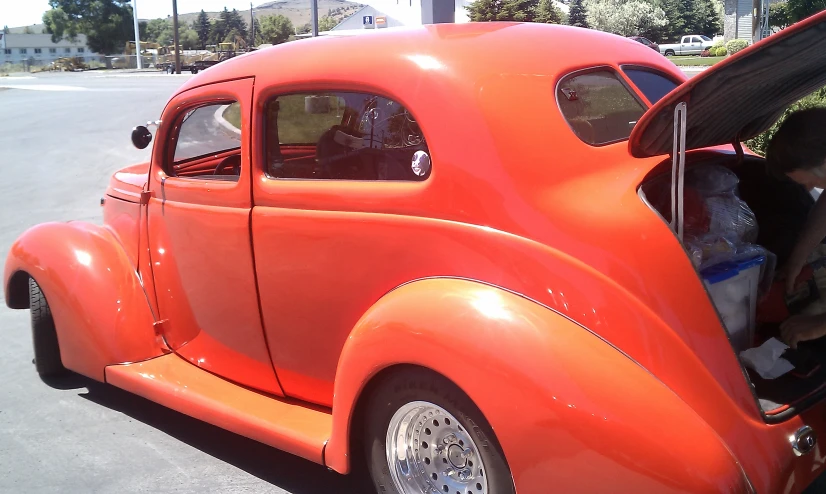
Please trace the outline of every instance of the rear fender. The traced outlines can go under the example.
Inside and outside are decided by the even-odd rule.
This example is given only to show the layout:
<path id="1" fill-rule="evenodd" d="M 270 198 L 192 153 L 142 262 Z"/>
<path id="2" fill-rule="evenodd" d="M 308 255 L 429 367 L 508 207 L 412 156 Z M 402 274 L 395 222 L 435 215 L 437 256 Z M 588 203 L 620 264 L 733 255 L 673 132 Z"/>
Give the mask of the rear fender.
<path id="1" fill-rule="evenodd" d="M 6 260 L 4 282 L 7 306 L 14 308 L 28 308 L 28 276 L 34 278 L 41 288 L 49 304 L 55 322 L 62 362 L 66 368 L 100 381 L 104 381 L 104 368 L 108 365 L 142 360 L 163 354 L 162 347 L 154 334 L 153 325 L 155 321 L 134 265 L 112 233 L 105 228 L 81 222 L 47 223 L 35 226 L 22 234 L 13 245 Z"/>
<path id="2" fill-rule="evenodd" d="M 561 492 L 604 492 L 606 485 L 624 486 L 628 492 L 746 492 L 744 475 L 728 448 L 701 418 L 660 381 L 621 352 L 582 327 L 539 304 L 503 289 L 461 279 L 423 279 L 400 287 L 383 297 L 361 318 L 349 337 L 338 364 L 333 407 L 333 430 L 324 456 L 328 467 L 343 473 L 350 470 L 350 454 L 361 455 L 362 451 L 350 451 L 349 437 L 357 401 L 372 378 L 381 372 L 392 372 L 395 364 L 410 364 L 428 368 L 449 378 L 475 402 L 490 423 L 504 451 L 519 493 L 547 492 L 550 485 Z"/>

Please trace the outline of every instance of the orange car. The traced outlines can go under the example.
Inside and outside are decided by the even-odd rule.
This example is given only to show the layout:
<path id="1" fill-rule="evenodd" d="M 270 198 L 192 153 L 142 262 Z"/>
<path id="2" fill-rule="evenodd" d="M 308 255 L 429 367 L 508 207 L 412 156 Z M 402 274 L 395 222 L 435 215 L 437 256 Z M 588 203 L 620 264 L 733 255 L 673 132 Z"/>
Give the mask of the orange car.
<path id="1" fill-rule="evenodd" d="M 714 301 L 681 243 L 685 218 L 668 219 L 641 187 L 665 176 L 679 194 L 665 195 L 682 215 L 691 209 L 682 176 L 710 164 L 737 172 L 741 194 L 761 223 L 797 199 L 804 217 L 813 200 L 804 189 L 778 185 L 738 143 L 764 131 L 790 103 L 826 82 L 826 12 L 758 43 L 690 80 L 665 58 L 633 40 L 585 29 L 535 24 L 495 23 L 433 26 L 289 43 L 232 59 L 193 77 L 169 100 L 157 124 L 150 162 L 115 172 L 103 200 L 103 227 L 79 222 L 41 224 L 23 233 L 12 247 L 5 265 L 6 304 L 31 311 L 37 371 L 44 375 L 72 371 L 140 395 L 160 404 L 347 474 L 366 464 L 377 492 L 475 494 L 574 492 L 799 493 L 825 470 L 816 434 L 826 429 L 825 374 L 761 380 L 739 360 Z M 133 130 L 134 144 L 144 149 L 154 136 L 142 125 Z M 761 228 L 761 246 L 773 245 L 772 229 Z"/>

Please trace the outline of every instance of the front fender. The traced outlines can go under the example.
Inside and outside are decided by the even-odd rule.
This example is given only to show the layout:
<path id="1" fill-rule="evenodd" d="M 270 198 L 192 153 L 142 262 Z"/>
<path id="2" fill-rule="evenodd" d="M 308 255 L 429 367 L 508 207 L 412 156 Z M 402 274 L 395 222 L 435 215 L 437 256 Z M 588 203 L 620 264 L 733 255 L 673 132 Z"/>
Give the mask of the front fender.
<path id="1" fill-rule="evenodd" d="M 348 440 L 355 404 L 371 377 L 396 364 L 411 364 L 429 368 L 449 378 L 469 395 L 486 417 L 501 443 L 519 493 L 568 492 L 603 492 L 607 489 L 616 492 L 747 492 L 743 472 L 729 450 L 712 429 L 676 395 L 637 363 L 587 330 L 547 308 L 511 292 L 472 281 L 453 279 L 428 279 L 406 284 L 387 294 L 366 313 L 349 336 L 338 365 L 333 406 L 333 431 L 324 455 L 328 466 L 342 473 L 349 471 Z"/>
<path id="2" fill-rule="evenodd" d="M 108 365 L 142 360 L 163 354 L 161 346 L 156 339 L 153 328 L 154 319 L 144 291 L 133 264 L 111 232 L 102 227 L 80 222 L 65 223 L 46 223 L 33 227 L 22 234 L 12 246 L 5 264 L 4 283 L 7 305 L 14 308 L 27 307 L 18 302 L 23 299 L 22 289 L 28 290 L 28 285 L 19 283 L 27 275 L 35 279 L 40 286 L 49 304 L 55 323 L 62 362 L 66 368 L 100 381 L 104 381 L 104 368 Z"/>

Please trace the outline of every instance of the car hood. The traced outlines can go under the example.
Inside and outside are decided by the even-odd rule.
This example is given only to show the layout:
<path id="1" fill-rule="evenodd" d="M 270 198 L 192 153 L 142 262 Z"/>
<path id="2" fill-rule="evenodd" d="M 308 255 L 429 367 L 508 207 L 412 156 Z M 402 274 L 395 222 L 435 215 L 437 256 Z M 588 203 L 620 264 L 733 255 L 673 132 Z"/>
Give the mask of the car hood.
<path id="1" fill-rule="evenodd" d="M 779 32 L 730 57 L 680 85 L 649 109 L 640 119 L 632 131 L 629 141 L 630 154 L 639 158 L 668 154 L 672 153 L 675 106 L 684 101 L 687 105 L 686 134 L 686 150 L 696 149 L 743 141 L 758 135 L 768 129 L 782 114 L 789 105 L 826 84 L 826 10 Z"/>

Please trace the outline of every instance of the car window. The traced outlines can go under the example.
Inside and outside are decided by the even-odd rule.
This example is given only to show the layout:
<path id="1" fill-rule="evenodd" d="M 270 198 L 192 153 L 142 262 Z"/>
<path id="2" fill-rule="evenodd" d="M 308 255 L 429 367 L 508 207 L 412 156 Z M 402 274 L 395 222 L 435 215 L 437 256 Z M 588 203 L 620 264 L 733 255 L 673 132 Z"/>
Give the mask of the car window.
<path id="1" fill-rule="evenodd" d="M 704 35 L 699 36 L 705 41 L 712 41 L 711 38 L 708 37 Z"/>
<path id="2" fill-rule="evenodd" d="M 652 69 L 628 68 L 623 66 L 623 71 L 644 96 L 653 104 L 654 104 L 679 85 L 679 84 L 661 73 Z"/>
<path id="3" fill-rule="evenodd" d="M 426 179 L 430 172 L 430 157 L 428 148 L 418 123 L 407 109 L 393 100 L 375 94 L 347 92 L 314 92 L 278 96 L 268 101 L 266 108 L 266 170 L 270 178 L 291 179 L 363 180 L 403 180 L 418 181 Z"/>
<path id="4" fill-rule="evenodd" d="M 211 104 L 190 110 L 185 116 L 180 128 L 174 154 L 174 160 L 176 164 L 180 162 L 240 148 L 241 138 L 240 105 L 236 102 L 231 103 Z"/>
<path id="5" fill-rule="evenodd" d="M 701 39 L 697 37 L 692 37 L 691 43 L 701 43 Z"/>
<path id="6" fill-rule="evenodd" d="M 600 145 L 627 139 L 637 121 L 646 110 L 643 105 L 611 69 L 602 69 L 582 73 L 572 74 L 562 79 L 558 85 L 557 98 L 562 113 L 576 135 L 585 142 L 592 145 Z"/>

